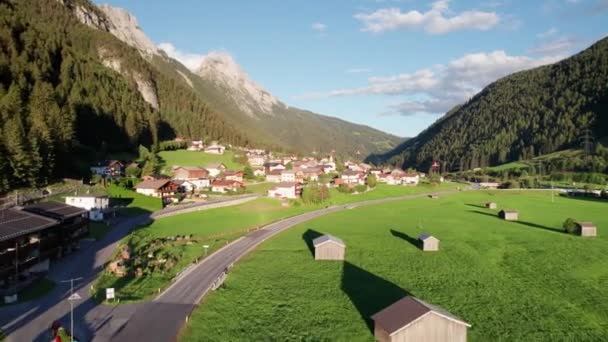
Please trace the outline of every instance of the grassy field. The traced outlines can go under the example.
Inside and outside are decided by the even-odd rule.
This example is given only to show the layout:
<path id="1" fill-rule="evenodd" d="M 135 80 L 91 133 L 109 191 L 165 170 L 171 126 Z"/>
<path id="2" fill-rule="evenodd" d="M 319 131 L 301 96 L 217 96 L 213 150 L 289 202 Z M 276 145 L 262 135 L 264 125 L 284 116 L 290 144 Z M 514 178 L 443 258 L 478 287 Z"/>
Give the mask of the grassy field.
<path id="1" fill-rule="evenodd" d="M 554 204 L 548 192 L 460 192 L 435 200 L 424 198 L 356 208 L 322 217 L 293 228 L 266 242 L 234 267 L 221 290 L 211 293 L 191 318 L 182 341 L 305 340 L 350 341 L 374 341 L 369 316 L 408 294 L 441 306 L 472 324 L 469 334 L 469 341 L 602 341 L 608 336 L 608 261 L 605 254 L 608 249 L 608 202 L 557 197 Z M 320 233 L 331 233 L 343 239 L 347 245 L 346 262 L 315 262 L 307 243 Z M 568 217 L 592 221 L 599 226 L 598 238 L 587 239 L 561 233 L 561 224 Z M 512 208 L 520 210 L 520 222 L 506 222 L 497 218 L 496 211 L 483 208 L 481 204 L 488 200 L 497 201 L 499 208 Z M 439 252 L 425 253 L 416 248 L 414 240 L 422 232 L 431 233 L 441 240 Z"/>
<path id="2" fill-rule="evenodd" d="M 214 155 L 198 151 L 176 150 L 172 151 L 165 151 L 159 152 L 159 156 L 163 161 L 165 166 L 163 172 L 168 173 L 172 166 L 201 166 L 203 167 L 207 164 L 213 162 L 221 162 L 225 164 L 228 169 L 237 170 L 243 170 L 243 165 L 233 162 L 233 152 L 228 150 L 222 155 Z"/>
<path id="3" fill-rule="evenodd" d="M 112 184 L 110 184 L 107 189 L 108 193 L 111 198 L 111 206 L 119 205 L 124 206 L 120 213 L 128 216 L 136 216 L 148 212 L 152 212 L 162 208 L 162 203 L 160 198 L 142 195 L 132 190 L 128 189 Z"/>
<path id="4" fill-rule="evenodd" d="M 102 289 L 109 287 L 116 287 L 117 297 L 123 301 L 136 301 L 147 298 L 157 293 L 158 288 L 164 288 L 178 272 L 199 258 L 204 257 L 203 245 L 209 245 L 209 254 L 229 242 L 245 234 L 249 231 L 277 220 L 303 213 L 333 204 L 342 204 L 371 199 L 428 192 L 432 190 L 446 190 L 460 186 L 455 183 L 445 183 L 438 187 L 423 186 L 417 187 L 387 186 L 383 184 L 371 191 L 357 195 L 339 193 L 333 188 L 330 200 L 321 205 L 306 205 L 299 202 L 288 207 L 282 207 L 277 199 L 261 198 L 240 205 L 184 214 L 156 220 L 150 225 L 139 229 L 125 239 L 123 243 L 130 244 L 136 255 L 147 249 L 153 239 L 162 238 L 178 235 L 193 235 L 194 239 L 190 244 L 183 244 L 166 246 L 160 253 L 176 257 L 179 261 L 169 272 L 155 272 L 147 274 L 140 278 L 132 277 L 118 278 L 105 272 L 101 275 L 96 286 L 99 298 L 103 297 Z"/>

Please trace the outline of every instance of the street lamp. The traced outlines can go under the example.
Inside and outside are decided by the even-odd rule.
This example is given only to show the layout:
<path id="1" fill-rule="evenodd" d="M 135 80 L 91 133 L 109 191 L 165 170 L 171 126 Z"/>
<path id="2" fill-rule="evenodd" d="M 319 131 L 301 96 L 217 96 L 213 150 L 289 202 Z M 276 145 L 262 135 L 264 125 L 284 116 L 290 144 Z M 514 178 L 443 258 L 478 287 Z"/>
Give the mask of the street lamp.
<path id="1" fill-rule="evenodd" d="M 73 288 L 74 281 L 80 280 L 84 278 L 80 277 L 78 278 L 72 278 L 61 282 L 70 282 L 70 291 L 71 295 L 67 299 L 70 303 L 70 338 L 71 342 L 74 342 L 74 330 L 73 309 L 73 305 L 74 301 L 82 299 L 80 295 L 78 293 L 74 293 Z"/>

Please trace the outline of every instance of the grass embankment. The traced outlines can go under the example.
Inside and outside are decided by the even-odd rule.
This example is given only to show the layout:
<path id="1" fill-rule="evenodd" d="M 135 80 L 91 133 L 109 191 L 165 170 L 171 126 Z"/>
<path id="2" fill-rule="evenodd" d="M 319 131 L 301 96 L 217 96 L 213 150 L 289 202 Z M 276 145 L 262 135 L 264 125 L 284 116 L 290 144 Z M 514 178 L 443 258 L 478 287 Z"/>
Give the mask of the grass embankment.
<path id="1" fill-rule="evenodd" d="M 466 192 L 443 197 L 437 200 L 425 198 L 361 207 L 324 216 L 290 229 L 267 241 L 232 269 L 222 289 L 210 294 L 191 318 L 182 341 L 287 340 L 374 341 L 370 316 L 408 293 L 443 307 L 472 324 L 469 334 L 469 341 L 601 341 L 608 335 L 608 260 L 605 252 L 608 248 L 608 202 L 556 197 L 553 204 L 548 192 Z M 331 233 L 343 239 L 347 246 L 345 262 L 315 262 L 306 241 L 321 233 Z M 562 233 L 560 226 L 567 217 L 592 221 L 598 225 L 598 238 L 583 238 Z M 440 239 L 440 251 L 432 253 L 419 251 L 414 241 L 421 232 L 428 232 Z M 507 222 L 497 218 L 497 211 L 483 208 L 482 203 L 492 200 L 500 207 L 520 210 L 520 222 Z"/>
<path id="2" fill-rule="evenodd" d="M 113 206 L 119 205 L 125 207 L 120 210 L 121 214 L 128 216 L 135 216 L 149 212 L 153 212 L 162 208 L 162 203 L 160 198 L 142 195 L 132 190 L 116 185 L 110 184 L 107 189 L 111 201 L 110 205 Z"/>
<path id="3" fill-rule="evenodd" d="M 215 162 L 220 162 L 225 164 L 228 169 L 233 170 L 242 170 L 243 166 L 233 161 L 234 154 L 233 151 L 228 150 L 222 155 L 209 154 L 199 151 L 176 150 L 172 151 L 164 151 L 157 153 L 162 160 L 165 166 L 163 172 L 169 174 L 172 166 L 198 166 L 205 167 L 208 163 Z"/>
<path id="4" fill-rule="evenodd" d="M 96 285 L 98 299 L 103 297 L 103 288 L 114 287 L 121 301 L 138 301 L 149 297 L 157 293 L 158 289 L 166 287 L 177 273 L 199 258 L 204 257 L 203 245 L 209 245 L 208 254 L 254 229 L 280 219 L 300 214 L 334 204 L 342 204 L 372 199 L 429 192 L 429 189 L 440 190 L 455 188 L 460 185 L 454 183 L 445 183 L 438 187 L 425 186 L 411 187 L 380 185 L 374 190 L 358 195 L 344 194 L 332 189 L 330 200 L 320 205 L 306 205 L 298 201 L 287 207 L 282 207 L 279 200 L 262 198 L 236 206 L 189 213 L 155 220 L 151 225 L 140 228 L 125 238 L 123 243 L 131 246 L 134 256 L 147 258 L 147 254 L 153 244 L 158 244 L 153 257 L 176 261 L 169 270 L 161 270 L 161 267 L 152 267 L 139 278 L 132 274 L 121 278 L 113 276 L 106 271 L 102 273 Z M 190 240 L 170 241 L 161 242 L 157 240 L 178 235 L 192 235 Z"/>

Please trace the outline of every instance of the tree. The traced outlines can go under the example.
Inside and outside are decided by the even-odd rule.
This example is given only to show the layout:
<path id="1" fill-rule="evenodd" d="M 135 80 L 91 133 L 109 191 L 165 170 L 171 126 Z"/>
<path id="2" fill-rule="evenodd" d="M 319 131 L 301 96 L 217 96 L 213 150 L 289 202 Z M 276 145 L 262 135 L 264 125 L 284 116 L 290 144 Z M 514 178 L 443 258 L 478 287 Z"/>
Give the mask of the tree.
<path id="1" fill-rule="evenodd" d="M 564 231 L 569 234 L 576 234 L 578 229 L 577 226 L 576 221 L 572 218 L 568 218 L 564 221 L 563 225 Z"/>
<path id="2" fill-rule="evenodd" d="M 293 168 L 293 164 L 292 162 L 288 162 L 285 166 L 286 170 L 292 170 Z"/>
<path id="3" fill-rule="evenodd" d="M 134 163 L 130 165 L 125 169 L 125 174 L 127 177 L 138 178 L 141 176 L 142 172 L 142 169 L 136 164 Z"/>
<path id="4" fill-rule="evenodd" d="M 248 165 L 246 166 L 245 166 L 243 170 L 244 174 L 244 178 L 249 180 L 254 179 L 255 179 L 255 176 L 252 168 Z"/>
<path id="5" fill-rule="evenodd" d="M 141 176 L 146 176 L 155 174 L 156 168 L 153 162 L 149 160 L 147 161 L 146 161 L 141 171 Z"/>
<path id="6" fill-rule="evenodd" d="M 139 145 L 138 150 L 138 155 L 139 153 L 138 160 L 141 162 L 147 161 L 150 156 L 150 151 L 145 146 L 141 145 Z"/>
<path id="7" fill-rule="evenodd" d="M 376 174 L 371 174 L 369 175 L 368 176 L 366 182 L 368 187 L 372 188 L 375 188 L 377 184 Z"/>

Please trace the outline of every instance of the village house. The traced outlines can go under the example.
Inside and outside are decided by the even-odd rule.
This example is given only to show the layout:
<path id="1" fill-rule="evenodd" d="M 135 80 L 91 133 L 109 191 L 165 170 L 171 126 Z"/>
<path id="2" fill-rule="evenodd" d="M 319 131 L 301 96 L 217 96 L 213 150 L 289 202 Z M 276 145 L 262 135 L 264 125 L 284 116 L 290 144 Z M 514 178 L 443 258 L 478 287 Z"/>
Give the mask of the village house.
<path id="1" fill-rule="evenodd" d="M 284 165 L 278 162 L 267 162 L 263 164 L 266 174 L 267 174 L 272 171 L 279 170 L 281 171 L 286 169 Z"/>
<path id="2" fill-rule="evenodd" d="M 296 176 L 297 176 L 295 170 L 283 170 L 281 173 L 281 182 L 295 182 L 297 181 Z"/>
<path id="3" fill-rule="evenodd" d="M 429 341 L 456 342 L 467 342 L 467 330 L 471 325 L 443 309 L 435 305 L 429 304 L 419 299 L 412 296 L 407 296 L 385 308 L 371 317 L 374 322 L 374 331 L 375 339 L 380 342 L 391 342 L 410 341 L 425 342 Z"/>
<path id="4" fill-rule="evenodd" d="M 401 177 L 401 184 L 411 186 L 415 186 L 419 184 L 419 178 L 418 174 L 414 173 L 404 173 Z"/>
<path id="5" fill-rule="evenodd" d="M 330 162 L 320 165 L 320 166 L 325 174 L 336 172 L 336 167 L 335 163 L 328 163 Z"/>
<path id="6" fill-rule="evenodd" d="M 281 182 L 283 170 L 272 170 L 274 171 L 267 172 L 266 175 L 266 181 L 271 182 L 277 183 Z"/>
<path id="7" fill-rule="evenodd" d="M 244 185 L 240 182 L 231 180 L 227 180 L 223 179 L 224 180 L 213 180 L 211 183 L 211 191 L 214 192 L 221 193 L 234 192 L 244 188 Z"/>
<path id="8" fill-rule="evenodd" d="M 90 169 L 93 174 L 111 178 L 114 177 L 119 177 L 124 175 L 124 164 L 117 160 L 110 160 L 101 162 L 94 166 L 91 166 Z"/>
<path id="9" fill-rule="evenodd" d="M 211 162 L 213 163 L 208 163 L 205 167 L 205 169 L 209 172 L 209 176 L 212 177 L 216 177 L 226 170 L 227 170 L 227 168 L 225 164 L 218 162 Z"/>
<path id="10" fill-rule="evenodd" d="M 371 168 L 369 172 L 371 174 L 373 174 L 377 176 L 383 173 L 381 168 Z"/>
<path id="11" fill-rule="evenodd" d="M 223 172 L 224 178 L 226 180 L 236 181 L 239 182 L 243 182 L 244 171 L 231 170 L 227 170 Z"/>
<path id="12" fill-rule="evenodd" d="M 264 165 L 266 159 L 264 155 L 256 154 L 250 154 L 252 155 L 248 155 L 248 163 L 252 166 L 260 166 Z"/>
<path id="13" fill-rule="evenodd" d="M 312 241 L 315 251 L 315 260 L 344 260 L 345 254 L 345 250 L 346 246 L 344 242 L 340 239 L 331 235 L 327 234 L 316 238 Z"/>
<path id="14" fill-rule="evenodd" d="M 149 180 L 156 180 L 165 179 L 169 180 L 170 178 L 170 177 L 165 175 L 159 174 L 152 174 L 148 175 L 144 175 L 140 178 L 144 181 Z"/>
<path id="15" fill-rule="evenodd" d="M 97 195 L 86 194 L 82 195 L 78 195 L 70 196 L 65 197 L 65 203 L 72 206 L 84 209 L 88 211 L 88 216 L 91 221 L 103 221 L 104 215 L 109 209 L 109 197 L 105 195 Z"/>
<path id="16" fill-rule="evenodd" d="M 256 168 L 252 170 L 255 177 L 262 177 L 266 175 L 264 168 Z"/>
<path id="17" fill-rule="evenodd" d="M 204 188 L 209 187 L 210 183 L 209 177 L 209 171 L 204 168 L 195 166 L 193 167 L 177 167 L 173 169 L 173 178 L 174 182 L 179 186 L 182 192 L 189 192 L 203 189 Z"/>
<path id="18" fill-rule="evenodd" d="M 281 198 L 294 199 L 300 197 L 301 192 L 301 188 L 299 184 L 295 182 L 281 182 L 268 190 L 268 197 L 273 198 Z"/>
<path id="19" fill-rule="evenodd" d="M 163 197 L 172 196 L 177 189 L 177 185 L 170 180 L 166 179 L 161 179 L 159 180 L 146 180 L 139 183 L 134 187 L 136 192 L 148 196 L 159 197 Z"/>
<path id="20" fill-rule="evenodd" d="M 497 190 L 500 185 L 499 183 L 495 182 L 482 182 L 480 183 L 479 184 L 480 188 L 484 189 L 488 189 Z M 443 180 L 444 179 L 440 180 L 443 181 Z"/>
<path id="21" fill-rule="evenodd" d="M 421 249 L 424 251 L 438 251 L 439 249 L 439 244 L 440 240 L 431 235 L 424 233 L 418 236 L 418 240 L 420 244 Z"/>
<path id="22" fill-rule="evenodd" d="M 593 237 L 597 236 L 597 227 L 591 222 L 576 222 L 577 230 L 580 235 L 580 236 L 587 237 Z"/>
<path id="23" fill-rule="evenodd" d="M 190 144 L 187 149 L 189 151 L 200 151 L 204 148 L 204 144 L 202 140 L 194 140 L 190 142 Z"/>
<path id="24" fill-rule="evenodd" d="M 226 147 L 222 145 L 220 145 L 216 142 L 212 142 L 212 144 L 204 148 L 204 152 L 210 154 L 216 154 L 221 155 L 225 153 Z"/>
<path id="25" fill-rule="evenodd" d="M 323 174 L 323 173 L 322 169 L 317 167 L 318 168 L 310 168 L 304 169 L 302 170 L 304 179 L 306 179 L 310 181 L 317 181 L 319 180 L 319 176 Z"/>
<path id="26" fill-rule="evenodd" d="M 365 183 L 365 174 L 362 172 L 352 170 L 348 169 L 350 170 L 345 170 L 342 174 L 340 178 L 344 181 L 345 184 L 352 185 L 364 185 Z"/>

